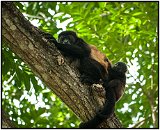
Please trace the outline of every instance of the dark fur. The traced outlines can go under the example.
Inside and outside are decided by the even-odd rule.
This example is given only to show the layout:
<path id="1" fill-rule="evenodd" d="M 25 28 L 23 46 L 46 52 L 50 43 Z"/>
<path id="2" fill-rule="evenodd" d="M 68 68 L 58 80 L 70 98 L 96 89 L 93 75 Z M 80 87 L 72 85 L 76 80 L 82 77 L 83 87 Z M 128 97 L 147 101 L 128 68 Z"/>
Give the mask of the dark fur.
<path id="1" fill-rule="evenodd" d="M 87 122 L 83 123 L 80 124 L 80 128 L 97 128 L 105 119 L 110 117 L 113 114 L 114 110 L 115 104 L 120 98 L 123 95 L 126 81 L 126 77 L 125 74 L 127 70 L 127 69 L 126 65 L 122 62 L 118 62 L 118 63 L 111 67 L 111 65 L 110 61 L 106 58 L 104 54 L 99 51 L 98 51 L 96 47 L 88 44 L 82 39 L 78 37 L 77 36 L 75 32 L 71 31 L 65 31 L 61 33 L 60 33 L 58 37 L 58 42 L 49 34 L 46 35 L 49 40 L 54 43 L 55 43 L 56 47 L 61 51 L 63 55 L 69 57 L 74 61 L 74 60 L 78 60 L 78 64 L 77 68 L 82 76 L 80 78 L 82 83 L 85 83 L 91 85 L 93 84 L 102 82 L 106 92 L 106 99 L 107 99 L 103 109 L 96 114 L 95 117 Z"/>
<path id="2" fill-rule="evenodd" d="M 49 34 L 45 34 L 45 36 L 49 41 L 54 43 L 58 49 L 62 52 L 63 55 L 69 57 L 74 61 L 74 60 L 78 60 L 78 64 L 77 68 L 79 71 L 81 75 L 80 79 L 82 83 L 84 83 L 90 85 L 95 83 L 99 83 L 104 80 L 107 79 L 108 75 L 107 69 L 109 68 L 111 64 L 108 60 L 103 53 L 101 53 L 97 50 L 95 46 L 87 44 L 84 40 L 78 37 L 77 36 L 75 32 L 71 31 L 65 31 L 61 33 L 60 33 L 58 37 L 58 42 Z M 98 54 L 96 55 L 94 54 L 98 52 Z"/>
<path id="3" fill-rule="evenodd" d="M 106 99 L 107 99 L 104 106 L 102 110 L 98 112 L 97 113 L 94 118 L 93 118 L 87 122 L 83 123 L 80 124 L 80 128 L 97 128 L 103 121 L 111 116 L 114 112 L 115 103 L 121 98 L 124 93 L 125 86 L 126 82 L 126 78 L 125 74 L 127 71 L 127 67 L 125 63 L 121 62 L 117 62 L 113 67 L 109 69 L 109 74 L 108 81 L 104 82 L 103 87 L 105 87 L 106 95 Z"/>

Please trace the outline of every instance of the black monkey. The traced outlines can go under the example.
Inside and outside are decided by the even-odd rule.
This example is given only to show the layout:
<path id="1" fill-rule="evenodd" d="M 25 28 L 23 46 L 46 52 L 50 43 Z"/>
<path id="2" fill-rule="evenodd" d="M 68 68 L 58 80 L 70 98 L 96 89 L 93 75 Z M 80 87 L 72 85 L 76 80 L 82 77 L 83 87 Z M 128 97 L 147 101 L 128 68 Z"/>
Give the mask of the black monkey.
<path id="1" fill-rule="evenodd" d="M 81 123 L 79 127 L 82 128 L 97 128 L 103 121 L 111 116 L 114 112 L 115 103 L 121 98 L 124 93 L 126 81 L 126 75 L 125 75 L 127 71 L 127 67 L 125 63 L 121 62 L 118 62 L 108 70 L 109 74 L 108 81 L 104 82 L 103 87 L 105 88 L 106 94 L 106 99 L 107 99 L 104 106 L 102 110 L 97 113 L 94 118 L 93 118 L 87 122 L 83 123 Z"/>
<path id="2" fill-rule="evenodd" d="M 52 35 L 48 34 L 45 34 L 45 36 L 49 41 L 53 42 L 56 46 L 62 53 L 65 56 L 72 58 L 73 61 L 78 60 L 77 69 L 79 70 L 80 74 L 80 78 L 81 82 L 90 85 L 95 83 L 99 83 L 102 81 L 107 79 L 108 75 L 108 69 L 111 65 L 110 61 L 109 61 L 105 55 L 98 50 L 95 46 L 87 44 L 84 40 L 78 37 L 75 32 L 71 31 L 64 31 L 58 35 L 58 42 L 54 39 Z"/>
<path id="3" fill-rule="evenodd" d="M 83 39 L 77 37 L 76 33 L 72 31 L 65 31 L 61 33 L 60 33 L 58 37 L 58 43 L 50 34 L 46 34 L 46 36 L 45 37 L 55 44 L 58 49 L 64 54 L 62 55 L 72 58 L 74 62 L 74 60 L 78 60 L 79 63 L 77 67 L 81 75 L 81 82 L 91 85 L 95 83 L 100 83 L 101 80 L 106 91 L 106 96 L 107 100 L 105 104 L 103 109 L 99 112 L 98 112 L 94 118 L 85 123 L 80 123 L 80 128 L 95 128 L 99 126 L 103 121 L 105 119 L 111 116 L 114 111 L 114 107 L 117 100 L 118 101 L 121 96 L 123 95 L 125 86 L 126 78 L 125 73 L 127 69 L 126 65 L 122 62 L 118 62 L 118 63 L 111 67 L 111 62 L 107 59 L 105 55 L 99 51 L 97 49 L 95 46 L 85 43 Z"/>

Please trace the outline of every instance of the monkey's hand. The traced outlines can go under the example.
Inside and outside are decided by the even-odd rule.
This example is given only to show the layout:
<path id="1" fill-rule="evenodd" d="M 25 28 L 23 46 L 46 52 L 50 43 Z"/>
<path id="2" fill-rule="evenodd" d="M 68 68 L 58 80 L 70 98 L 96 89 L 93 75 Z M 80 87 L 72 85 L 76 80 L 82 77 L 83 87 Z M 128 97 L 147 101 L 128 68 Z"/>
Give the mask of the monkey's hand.
<path id="1" fill-rule="evenodd" d="M 57 44 L 58 42 L 57 41 L 51 34 L 41 31 L 40 33 L 44 38 L 45 36 L 45 39 L 52 43 Z"/>

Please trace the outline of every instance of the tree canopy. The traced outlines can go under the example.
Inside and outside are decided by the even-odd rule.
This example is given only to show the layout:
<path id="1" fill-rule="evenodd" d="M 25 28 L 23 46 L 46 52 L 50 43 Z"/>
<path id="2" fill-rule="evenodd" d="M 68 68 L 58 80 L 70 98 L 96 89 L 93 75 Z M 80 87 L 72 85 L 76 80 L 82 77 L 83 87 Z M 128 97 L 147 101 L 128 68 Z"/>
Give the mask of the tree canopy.
<path id="1" fill-rule="evenodd" d="M 77 32 L 78 36 L 84 39 L 88 44 L 92 44 L 98 47 L 99 50 L 106 54 L 107 57 L 111 60 L 113 64 L 119 61 L 122 61 L 126 63 L 128 67 L 126 91 L 123 97 L 116 105 L 116 113 L 121 121 L 124 128 L 130 127 L 141 128 L 158 128 L 158 2 L 15 2 L 16 6 L 31 23 L 41 29 L 52 34 L 56 39 L 59 33 L 65 30 L 72 30 Z M 8 114 L 16 126 L 20 128 L 65 128 L 78 127 L 80 121 L 66 105 L 44 85 L 40 79 L 34 75 L 34 74 L 21 59 L 6 46 L 5 41 L 3 41 L 2 46 L 2 107 Z"/>

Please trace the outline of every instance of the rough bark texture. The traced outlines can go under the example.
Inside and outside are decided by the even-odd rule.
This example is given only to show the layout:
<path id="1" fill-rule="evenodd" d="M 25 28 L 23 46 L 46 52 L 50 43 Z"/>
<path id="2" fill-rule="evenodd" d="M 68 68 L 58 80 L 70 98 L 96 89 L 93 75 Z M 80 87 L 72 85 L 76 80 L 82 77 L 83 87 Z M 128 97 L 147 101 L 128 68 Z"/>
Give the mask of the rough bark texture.
<path id="1" fill-rule="evenodd" d="M 12 2 L 2 2 L 2 38 L 12 50 L 15 53 L 24 61 L 41 80 L 69 107 L 82 121 L 86 121 L 93 117 L 95 113 L 96 109 L 102 107 L 102 103 L 105 99 L 100 97 L 99 95 L 93 92 L 92 95 L 89 86 L 83 85 L 79 82 L 78 75 L 78 71 L 74 70 L 74 66 L 70 65 L 69 64 L 68 60 L 64 59 L 62 55 L 59 52 L 54 45 L 49 43 L 45 38 L 40 35 L 40 30 L 32 25 L 29 21 L 24 18 L 24 17 L 14 5 Z M 120 128 L 123 127 L 114 114 L 112 117 L 102 123 L 101 128 Z M 59 62 L 64 61 L 65 62 Z"/>
<path id="2" fill-rule="evenodd" d="M 16 128 L 12 121 L 9 119 L 9 115 L 7 115 L 5 111 L 2 110 L 1 112 L 2 114 L 2 128 Z"/>

